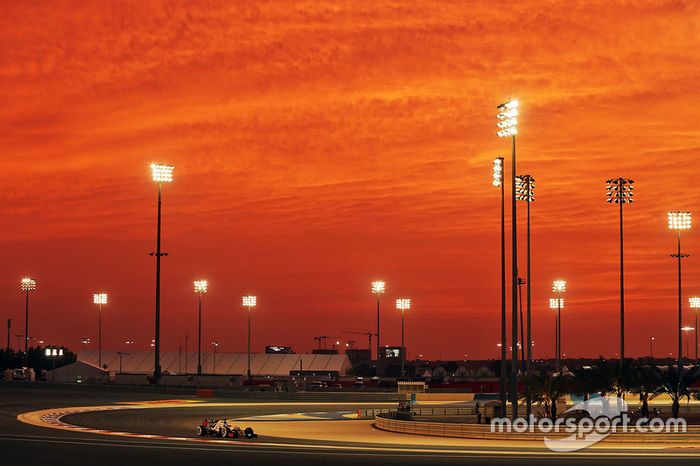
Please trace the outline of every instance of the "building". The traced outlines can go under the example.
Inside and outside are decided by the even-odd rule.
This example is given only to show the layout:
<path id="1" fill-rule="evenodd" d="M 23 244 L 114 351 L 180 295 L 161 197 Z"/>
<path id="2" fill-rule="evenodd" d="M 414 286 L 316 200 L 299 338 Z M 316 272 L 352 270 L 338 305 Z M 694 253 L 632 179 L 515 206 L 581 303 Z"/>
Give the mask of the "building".
<path id="1" fill-rule="evenodd" d="M 310 371 L 320 373 L 336 373 L 343 377 L 352 366 L 346 355 L 306 354 L 251 354 L 251 372 L 254 377 L 288 377 L 292 371 Z M 102 362 L 108 371 L 117 373 L 140 374 L 152 374 L 154 367 L 154 353 L 149 351 L 131 353 L 111 351 L 102 351 Z M 244 375 L 247 371 L 247 353 L 210 353 L 202 355 L 202 372 L 207 374 L 228 375 Z M 163 373 L 172 375 L 197 374 L 197 353 L 161 352 L 161 369 Z M 97 367 L 98 350 L 85 350 L 78 353 L 78 360 Z"/>

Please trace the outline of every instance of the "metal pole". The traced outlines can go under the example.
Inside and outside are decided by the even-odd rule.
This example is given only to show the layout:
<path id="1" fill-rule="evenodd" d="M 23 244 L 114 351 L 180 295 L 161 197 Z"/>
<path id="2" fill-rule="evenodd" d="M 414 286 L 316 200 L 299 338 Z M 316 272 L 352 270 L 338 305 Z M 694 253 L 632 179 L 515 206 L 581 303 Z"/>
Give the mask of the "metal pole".
<path id="1" fill-rule="evenodd" d="M 158 384 L 161 377 L 160 354 L 160 280 L 161 258 L 161 205 L 162 201 L 161 190 L 161 184 L 159 181 L 158 186 L 157 213 L 157 237 L 156 260 L 156 286 L 155 309 L 155 331 L 154 354 L 154 366 L 153 383 Z"/>
<path id="2" fill-rule="evenodd" d="M 532 408 L 531 401 L 529 394 L 529 387 L 531 371 L 532 351 L 531 316 L 531 225 L 530 206 L 532 199 L 532 179 L 528 176 L 527 187 L 527 276 L 526 280 L 527 290 L 527 352 L 526 356 L 525 383 L 524 387 L 525 391 L 526 405 L 526 418 L 529 420 Z"/>
<path id="3" fill-rule="evenodd" d="M 401 313 L 402 317 L 401 332 L 402 337 L 401 338 L 401 352 L 402 356 L 401 365 L 401 376 L 404 377 L 406 376 L 405 367 L 405 329 L 404 322 L 405 312 L 402 308 Z"/>
<path id="4" fill-rule="evenodd" d="M 506 368 L 507 362 L 506 355 L 507 333 L 506 328 L 507 324 L 506 319 L 506 269 L 505 246 L 505 179 L 501 183 L 501 349 L 500 353 L 501 358 L 499 388 L 499 394 L 502 410 L 501 417 L 505 417 L 507 401 L 506 392 L 506 381 L 507 377 Z M 505 168 L 503 161 L 501 165 Z"/>
<path id="5" fill-rule="evenodd" d="M 696 308 L 695 323 L 695 354 L 696 366 L 698 363 L 698 313 Z"/>
<path id="6" fill-rule="evenodd" d="M 25 367 L 28 363 L 28 347 L 29 331 L 28 333 L 29 325 L 29 292 L 27 289 L 25 292 L 25 332 L 24 337 L 25 341 L 24 348 L 24 359 Z"/>
<path id="7" fill-rule="evenodd" d="M 56 362 L 56 356 L 53 356 L 52 359 L 52 382 L 55 382 L 55 378 Z"/>
<path id="8" fill-rule="evenodd" d="M 197 351 L 198 356 L 197 375 L 200 376 L 202 375 L 201 356 L 202 352 L 201 351 L 202 325 L 202 296 L 200 291 L 198 302 L 199 303 L 198 308 L 198 353 Z"/>
<path id="9" fill-rule="evenodd" d="M 512 222 L 511 226 L 512 232 L 512 305 L 511 338 L 512 342 L 510 391 L 512 411 L 511 416 L 514 421 L 518 415 L 517 408 L 517 384 L 518 366 L 517 362 L 518 314 L 517 284 L 518 276 L 517 231 L 517 216 L 516 193 L 516 139 L 514 134 L 512 137 L 512 190 L 511 194 L 512 212 Z"/>
<path id="10" fill-rule="evenodd" d="M 98 366 L 102 369 L 101 353 L 102 345 L 102 303 L 98 304 L 99 310 L 98 315 L 99 313 L 98 324 Z"/>
<path id="11" fill-rule="evenodd" d="M 619 209 L 619 216 L 620 222 L 619 226 L 620 234 L 620 368 L 622 371 L 625 357 L 625 333 L 624 298 L 624 247 L 623 224 L 624 183 L 624 179 L 620 177 L 618 181 Z"/>
<path id="12" fill-rule="evenodd" d="M 653 345 L 654 337 L 650 338 L 650 358 L 653 359 Z"/>
<path id="13" fill-rule="evenodd" d="M 185 336 L 185 375 L 188 375 L 188 342 L 189 336 L 187 333 Z"/>
<path id="14" fill-rule="evenodd" d="M 252 307 L 248 305 L 248 344 L 247 367 L 247 376 L 249 383 L 252 381 L 251 370 L 251 321 Z"/>
<path id="15" fill-rule="evenodd" d="M 381 359 L 380 355 L 381 351 L 380 340 L 380 295 L 381 294 L 377 293 L 377 344 L 377 354 L 376 373 L 378 378 L 382 377 L 381 376 Z"/>
<path id="16" fill-rule="evenodd" d="M 7 341 L 6 348 L 8 352 L 9 352 L 11 348 L 10 339 L 11 335 L 11 331 L 12 319 L 7 319 Z"/>
<path id="17" fill-rule="evenodd" d="M 682 283 L 682 269 L 681 262 L 682 264 L 681 245 L 681 235 L 680 230 L 677 230 L 677 236 L 678 278 L 678 326 L 677 324 L 678 332 L 678 366 L 679 378 L 682 371 L 683 364 L 682 359 Z"/>
<path id="18" fill-rule="evenodd" d="M 560 372 L 561 345 L 561 294 L 559 293 L 557 298 L 558 302 L 557 302 L 556 331 L 556 371 Z"/>

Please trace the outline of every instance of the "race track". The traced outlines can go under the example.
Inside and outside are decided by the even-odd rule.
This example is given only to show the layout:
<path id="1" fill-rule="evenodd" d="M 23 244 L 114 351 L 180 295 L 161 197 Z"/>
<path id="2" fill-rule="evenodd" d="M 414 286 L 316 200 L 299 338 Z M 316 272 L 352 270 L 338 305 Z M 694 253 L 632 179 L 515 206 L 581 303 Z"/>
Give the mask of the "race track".
<path id="1" fill-rule="evenodd" d="M 0 386 L 0 446 L 3 452 L 0 465 L 55 464 L 73 465 L 88 459 L 88 465 L 98 461 L 100 466 L 112 464 L 209 464 L 213 461 L 240 461 L 255 465 L 307 464 L 524 464 L 668 464 L 670 454 L 676 464 L 698 464 L 700 449 L 693 445 L 668 448 L 660 447 L 640 449 L 632 446 L 595 448 L 576 453 L 556 454 L 530 442 L 509 443 L 416 436 L 384 432 L 374 429 L 371 421 L 353 420 L 349 414 L 370 403 L 332 403 L 258 402 L 217 399 L 205 402 L 187 397 L 113 391 L 91 394 L 87 386 L 71 389 L 27 388 L 16 386 Z M 195 427 L 202 418 L 228 418 L 243 426 L 252 425 L 261 437 L 251 441 L 227 440 L 215 438 L 199 439 L 194 434 Z M 46 425 L 47 413 L 65 412 L 67 407 L 104 406 L 104 410 L 60 416 L 60 425 Z M 166 403 L 140 403 L 148 400 L 181 400 Z"/>

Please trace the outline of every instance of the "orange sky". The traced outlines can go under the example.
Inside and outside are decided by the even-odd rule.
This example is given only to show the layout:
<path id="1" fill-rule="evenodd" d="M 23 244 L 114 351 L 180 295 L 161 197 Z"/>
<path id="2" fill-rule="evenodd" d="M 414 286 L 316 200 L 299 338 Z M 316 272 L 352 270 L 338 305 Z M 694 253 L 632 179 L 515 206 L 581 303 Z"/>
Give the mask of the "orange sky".
<path id="1" fill-rule="evenodd" d="M 655 335 L 658 356 L 675 350 L 675 301 L 674 234 L 666 229 L 666 210 L 696 210 L 699 202 L 700 137 L 697 92 L 700 75 L 700 6 L 694 1 L 615 2 L 471 2 L 459 5 L 378 0 L 371 2 L 228 2 L 174 6 L 174 2 L 10 3 L 0 18 L 0 186 L 2 223 L 0 273 L 0 318 L 14 318 L 14 334 L 24 330 L 23 301 L 18 282 L 25 273 L 38 279 L 38 291 L 32 295 L 31 336 L 76 347 L 81 335 L 96 337 L 97 317 L 90 293 L 103 289 L 111 295 L 104 317 L 105 348 L 121 349 L 126 338 L 145 348 L 152 335 L 154 263 L 147 253 L 155 248 L 155 187 L 148 177 L 150 161 L 175 164 L 175 182 L 164 189 L 164 230 L 163 337 L 166 351 L 196 334 L 194 279 L 207 277 L 211 286 L 205 302 L 205 341 L 219 340 L 225 352 L 245 349 L 245 315 L 239 305 L 242 292 L 260 296 L 254 319 L 254 345 L 292 344 L 298 352 L 312 348 L 314 334 L 350 338 L 342 330 L 368 331 L 375 325 L 369 282 L 379 276 L 388 282 L 383 316 L 385 343 L 399 343 L 400 321 L 392 300 L 399 295 L 414 299 L 406 324 L 410 357 L 494 357 L 499 336 L 499 194 L 490 184 L 491 160 L 509 149 L 495 134 L 495 106 L 512 96 L 520 99 L 519 170 L 537 178 L 537 199 L 533 207 L 533 287 L 535 356 L 552 355 L 554 318 L 546 306 L 552 278 L 568 279 L 562 350 L 571 355 L 614 355 L 618 346 L 617 216 L 605 200 L 605 178 L 623 176 L 636 179 L 636 202 L 627 210 L 628 354 L 647 354 L 650 335 Z M 686 296 L 700 292 L 700 236 L 693 230 L 684 235 Z"/>

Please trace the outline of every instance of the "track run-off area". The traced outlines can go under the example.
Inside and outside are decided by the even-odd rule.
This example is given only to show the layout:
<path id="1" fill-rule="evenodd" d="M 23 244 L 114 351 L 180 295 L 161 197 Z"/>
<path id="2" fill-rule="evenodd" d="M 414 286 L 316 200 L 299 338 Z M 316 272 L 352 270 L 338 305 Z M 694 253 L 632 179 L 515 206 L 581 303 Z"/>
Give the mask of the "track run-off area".
<path id="1" fill-rule="evenodd" d="M 275 464 L 278 459 L 285 458 L 286 464 L 322 464 L 330 457 L 352 464 L 394 464 L 392 458 L 410 464 L 430 463 L 435 464 L 564 464 L 575 461 L 579 464 L 621 463 L 626 464 L 668 464 L 669 460 L 690 464 L 700 462 L 700 443 L 675 444 L 651 443 L 640 444 L 603 442 L 576 452 L 560 453 L 550 451 L 539 441 L 462 439 L 394 433 L 375 429 L 373 420 L 357 418 L 357 409 L 365 408 L 394 407 L 392 403 L 299 401 L 205 400 L 187 397 L 152 396 L 139 400 L 139 394 L 131 393 L 122 401 L 117 393 L 107 397 L 95 396 L 90 402 L 70 404 L 56 402 L 59 398 L 45 400 L 41 409 L 25 409 L 19 404 L 15 417 L 15 428 L 7 429 L 4 421 L 0 442 L 4 451 L 20 445 L 44 444 L 43 449 L 51 449 L 60 444 L 75 450 L 116 448 L 115 462 L 130 450 L 144 449 L 168 463 L 169 453 L 180 452 L 211 459 L 226 455 L 265 464 Z M 250 440 L 196 436 L 195 429 L 200 420 L 209 418 L 228 419 L 230 423 L 253 428 L 260 437 Z M 34 464 L 30 461 L 14 463 L 3 463 L 0 457 L 0 464 Z M 26 426 L 33 430 L 24 434 L 21 426 Z M 322 463 L 318 457 L 327 458 Z"/>

